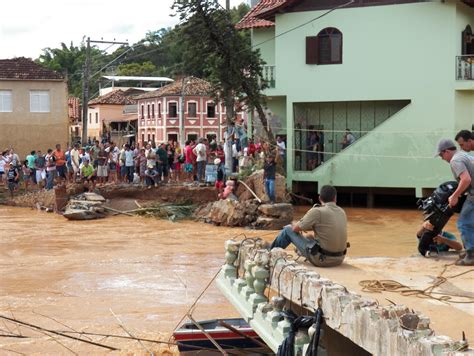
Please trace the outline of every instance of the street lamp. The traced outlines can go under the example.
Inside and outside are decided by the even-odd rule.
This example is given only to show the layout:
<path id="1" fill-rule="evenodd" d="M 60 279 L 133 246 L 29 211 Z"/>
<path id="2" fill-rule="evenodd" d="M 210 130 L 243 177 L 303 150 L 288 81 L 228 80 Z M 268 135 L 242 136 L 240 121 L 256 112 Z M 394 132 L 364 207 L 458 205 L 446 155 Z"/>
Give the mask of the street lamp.
<path id="1" fill-rule="evenodd" d="M 191 82 L 188 77 L 183 77 L 182 82 L 182 86 L 180 100 L 180 113 L 179 122 L 180 126 L 179 128 L 180 140 L 179 138 L 180 144 L 181 149 L 185 146 L 184 131 L 184 103 L 185 105 L 184 97 L 185 89 L 187 85 L 191 83 Z"/>

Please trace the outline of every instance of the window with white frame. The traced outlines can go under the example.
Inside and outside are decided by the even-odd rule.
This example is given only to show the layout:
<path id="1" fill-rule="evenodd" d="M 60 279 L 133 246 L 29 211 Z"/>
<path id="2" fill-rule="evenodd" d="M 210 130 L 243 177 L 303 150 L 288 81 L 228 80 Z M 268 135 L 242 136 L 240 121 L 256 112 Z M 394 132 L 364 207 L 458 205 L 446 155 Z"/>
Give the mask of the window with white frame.
<path id="1" fill-rule="evenodd" d="M 31 90 L 30 93 L 30 112 L 44 112 L 42 113 L 50 112 L 50 96 L 49 91 L 35 90 Z"/>
<path id="2" fill-rule="evenodd" d="M 12 94 L 11 90 L 0 90 L 0 112 L 12 112 Z"/>

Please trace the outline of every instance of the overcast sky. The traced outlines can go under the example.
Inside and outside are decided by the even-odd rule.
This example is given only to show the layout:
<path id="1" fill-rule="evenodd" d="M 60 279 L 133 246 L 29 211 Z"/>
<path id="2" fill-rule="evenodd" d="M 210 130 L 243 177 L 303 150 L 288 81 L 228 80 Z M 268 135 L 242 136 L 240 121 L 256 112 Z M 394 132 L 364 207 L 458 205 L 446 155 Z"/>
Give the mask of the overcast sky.
<path id="1" fill-rule="evenodd" d="M 72 40 L 77 46 L 85 35 L 93 39 L 111 40 L 135 42 L 142 38 L 149 30 L 157 30 L 164 27 L 171 27 L 178 23 L 178 17 L 170 17 L 173 0 L 64 0 L 60 1 L 48 0 L 10 0 L 1 2 L 0 19 L 0 58 L 25 57 L 37 58 L 45 47 L 58 47 L 62 41 L 68 45 Z M 231 0 L 231 6 L 235 6 L 247 0 Z M 109 45 L 100 45 L 104 50 Z M 226 0 L 219 0 L 224 5 Z"/>

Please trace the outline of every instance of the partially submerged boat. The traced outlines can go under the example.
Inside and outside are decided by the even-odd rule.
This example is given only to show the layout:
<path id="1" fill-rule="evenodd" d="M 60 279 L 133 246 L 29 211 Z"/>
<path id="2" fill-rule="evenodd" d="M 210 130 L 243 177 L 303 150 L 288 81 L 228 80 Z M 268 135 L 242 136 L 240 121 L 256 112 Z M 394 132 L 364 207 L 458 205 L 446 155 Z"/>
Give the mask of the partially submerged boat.
<path id="1" fill-rule="evenodd" d="M 195 323 L 191 322 L 186 323 L 176 330 L 173 335 L 181 355 L 212 355 L 221 354 L 221 352 L 215 343 L 221 348 L 230 354 L 263 355 L 273 353 L 264 343 L 257 334 L 243 318 L 231 318 L 229 319 L 216 319 L 201 321 Z"/>

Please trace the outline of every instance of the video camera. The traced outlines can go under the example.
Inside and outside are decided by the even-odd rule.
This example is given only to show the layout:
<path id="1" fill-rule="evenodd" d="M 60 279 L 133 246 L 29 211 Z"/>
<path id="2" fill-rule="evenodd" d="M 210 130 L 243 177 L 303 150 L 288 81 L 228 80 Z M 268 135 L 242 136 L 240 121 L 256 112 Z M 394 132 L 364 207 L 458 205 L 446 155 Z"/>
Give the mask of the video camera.
<path id="1" fill-rule="evenodd" d="M 440 233 L 451 217 L 455 212 L 459 212 L 464 201 L 460 199 L 457 205 L 452 209 L 449 205 L 448 198 L 452 195 L 459 185 L 456 181 L 449 181 L 442 184 L 426 199 L 419 199 L 417 202 L 418 208 L 423 211 L 424 216 L 424 220 L 429 222 L 433 227 L 432 231 L 425 229 L 422 234 L 419 240 L 418 250 L 424 257 L 427 251 L 430 251 L 430 246 L 435 245 L 434 238 Z"/>

